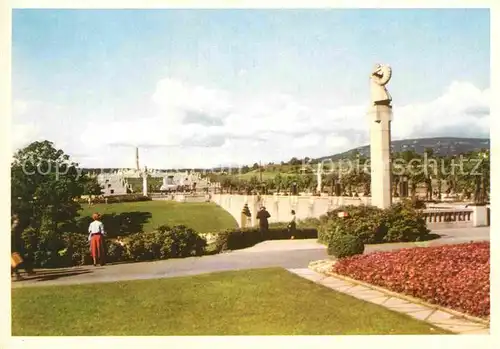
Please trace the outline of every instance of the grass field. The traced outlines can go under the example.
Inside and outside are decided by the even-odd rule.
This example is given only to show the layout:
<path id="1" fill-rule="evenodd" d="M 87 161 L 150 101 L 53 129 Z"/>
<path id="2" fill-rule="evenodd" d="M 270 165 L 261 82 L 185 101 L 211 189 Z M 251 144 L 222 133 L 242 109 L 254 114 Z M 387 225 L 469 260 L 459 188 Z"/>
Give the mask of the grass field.
<path id="1" fill-rule="evenodd" d="M 184 225 L 200 233 L 220 231 L 229 228 L 237 227 L 237 223 L 233 217 L 223 209 L 213 203 L 181 203 L 170 201 L 144 201 L 142 202 L 135 202 L 104 204 L 97 204 L 93 206 L 82 205 L 81 216 L 89 216 L 94 212 L 98 212 L 104 215 L 126 215 L 132 218 L 143 214 L 141 219 L 145 222 L 140 222 L 143 231 L 150 231 L 161 225 Z"/>
<path id="2" fill-rule="evenodd" d="M 14 336 L 61 335 L 72 336 L 85 335 L 304 335 L 393 334 L 441 334 L 446 332 L 409 317 L 331 290 L 294 275 L 282 269 L 265 269 L 217 273 L 186 277 L 84 285 L 48 287 L 18 288 L 12 290 L 12 331 Z"/>

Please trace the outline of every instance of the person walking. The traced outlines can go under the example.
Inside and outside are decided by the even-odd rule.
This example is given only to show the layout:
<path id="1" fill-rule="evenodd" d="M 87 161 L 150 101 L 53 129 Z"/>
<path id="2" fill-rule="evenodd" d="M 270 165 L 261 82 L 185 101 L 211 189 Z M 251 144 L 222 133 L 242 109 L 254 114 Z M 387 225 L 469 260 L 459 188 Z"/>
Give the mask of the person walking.
<path id="1" fill-rule="evenodd" d="M 296 214 L 294 210 L 291 211 L 292 218 L 288 225 L 288 229 L 291 239 L 294 239 L 294 237 L 296 230 Z"/>
<path id="2" fill-rule="evenodd" d="M 104 241 L 104 237 L 105 233 L 104 226 L 100 219 L 101 219 L 101 215 L 95 212 L 92 216 L 93 222 L 89 226 L 89 234 L 88 239 L 90 243 L 90 248 L 93 261 L 93 265 L 96 266 L 98 261 L 102 267 L 105 260 Z"/>
<path id="3" fill-rule="evenodd" d="M 265 235 L 268 231 L 269 227 L 268 218 L 272 217 L 271 216 L 264 206 L 262 206 L 256 217 L 259 221 L 259 226 L 262 239 L 263 241 L 265 236 Z"/>
<path id="4" fill-rule="evenodd" d="M 24 269 L 26 274 L 29 276 L 34 275 L 35 273 L 30 259 L 26 252 L 24 242 L 21 236 L 22 229 L 18 215 L 14 214 L 12 217 L 11 230 L 11 276 L 15 274 L 17 280 L 22 280 L 23 278 L 20 273 L 20 269 Z"/>

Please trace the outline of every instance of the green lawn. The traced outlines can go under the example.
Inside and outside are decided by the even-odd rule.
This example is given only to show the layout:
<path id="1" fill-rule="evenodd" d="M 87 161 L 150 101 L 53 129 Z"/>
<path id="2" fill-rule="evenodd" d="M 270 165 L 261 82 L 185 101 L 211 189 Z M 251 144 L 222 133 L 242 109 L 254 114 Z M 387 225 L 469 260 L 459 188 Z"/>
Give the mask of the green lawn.
<path id="1" fill-rule="evenodd" d="M 70 286 L 17 288 L 12 289 L 12 332 L 14 336 L 61 335 L 69 336 L 88 335 L 245 335 L 338 335 L 361 334 L 442 334 L 447 332 L 409 317 L 328 289 L 278 268 L 217 273 L 186 277 Z"/>
<path id="2" fill-rule="evenodd" d="M 116 203 L 110 204 L 98 204 L 91 206 L 84 204 L 82 206 L 81 216 L 90 216 L 94 212 L 98 212 L 104 215 L 104 222 L 106 222 L 105 215 L 112 216 L 122 215 L 138 221 L 130 224 L 130 232 L 138 231 L 140 225 L 143 231 L 150 231 L 161 225 L 184 225 L 191 228 L 200 233 L 220 231 L 229 228 L 237 227 L 237 223 L 233 217 L 223 209 L 213 203 L 181 203 L 170 201 L 144 201 L 142 202 Z M 108 225 L 109 229 L 113 228 Z"/>

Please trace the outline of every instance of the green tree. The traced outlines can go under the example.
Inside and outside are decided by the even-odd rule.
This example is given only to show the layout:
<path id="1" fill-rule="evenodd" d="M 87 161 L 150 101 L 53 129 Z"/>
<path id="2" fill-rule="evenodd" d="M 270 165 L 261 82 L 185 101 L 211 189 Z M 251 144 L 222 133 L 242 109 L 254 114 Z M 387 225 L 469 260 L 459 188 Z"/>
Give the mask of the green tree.
<path id="1" fill-rule="evenodd" d="M 94 196 L 101 195 L 103 187 L 98 183 L 97 178 L 93 177 L 84 177 L 85 181 L 84 183 L 83 194 L 85 195 L 89 195 L 90 197 Z"/>
<path id="2" fill-rule="evenodd" d="M 85 183 L 89 180 L 82 176 L 78 168 L 78 164 L 71 162 L 69 156 L 59 149 L 54 148 L 54 143 L 47 141 L 35 142 L 20 150 L 15 154 L 11 167 L 11 194 L 12 212 L 19 215 L 21 225 L 23 229 L 30 226 L 37 231 L 42 225 L 56 233 L 61 231 L 62 227 L 67 228 L 68 224 L 74 223 L 81 205 L 75 200 L 84 193 Z"/>
<path id="3" fill-rule="evenodd" d="M 276 188 L 278 194 L 281 190 L 284 186 L 283 176 L 279 173 L 277 173 L 273 179 L 274 184 L 274 188 Z"/>
<path id="4" fill-rule="evenodd" d="M 256 177 L 258 176 L 252 176 L 249 181 L 248 184 L 249 190 L 252 191 L 257 189 L 258 187 L 259 189 L 259 183 L 260 183 L 258 178 Z"/>
<path id="5" fill-rule="evenodd" d="M 248 165 L 245 165 L 241 167 L 241 174 L 244 174 L 250 172 L 250 169 Z"/>

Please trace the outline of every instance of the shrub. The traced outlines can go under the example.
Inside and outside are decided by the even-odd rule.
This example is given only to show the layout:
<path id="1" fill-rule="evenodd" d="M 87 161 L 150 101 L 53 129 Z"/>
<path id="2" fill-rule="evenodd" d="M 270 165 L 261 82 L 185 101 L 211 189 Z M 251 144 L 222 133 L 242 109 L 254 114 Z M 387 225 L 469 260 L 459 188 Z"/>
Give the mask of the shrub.
<path id="1" fill-rule="evenodd" d="M 329 212 L 320 218 L 320 222 L 318 230 L 318 241 L 324 244 L 328 244 L 332 236 L 337 229 L 342 229 L 347 234 L 359 237 L 364 244 L 372 244 L 390 242 L 423 241 L 431 238 L 421 211 L 414 208 L 407 202 L 397 203 L 385 210 L 370 206 L 347 206 L 338 208 Z M 347 212 L 348 217 L 338 217 L 338 212 Z"/>
<path id="2" fill-rule="evenodd" d="M 339 229 L 332 236 L 328 245 L 328 254 L 335 257 L 339 259 L 356 255 L 364 253 L 364 245 L 362 241 L 358 236 L 354 235 L 347 234 Z"/>
<path id="3" fill-rule="evenodd" d="M 383 242 L 406 242 L 428 240 L 429 238 L 430 230 L 426 226 L 426 222 L 421 211 L 413 208 L 412 205 L 407 202 L 401 202 L 393 205 L 388 209 L 384 211 L 383 218 L 383 230 L 385 233 L 383 237 Z"/>
<path id="4" fill-rule="evenodd" d="M 141 194 L 125 194 L 127 195 L 123 195 L 109 196 L 107 198 L 109 203 L 132 202 L 149 201 L 153 200 L 152 199 L 151 197 L 145 196 Z"/>
<path id="5" fill-rule="evenodd" d="M 144 233 L 136 233 L 128 236 L 125 240 L 127 247 L 127 252 L 128 258 L 137 261 L 186 257 L 193 256 L 198 256 L 203 254 L 206 246 L 206 240 L 191 229 L 181 225 L 172 227 L 166 226 L 161 226 L 155 231 Z"/>
<path id="6" fill-rule="evenodd" d="M 126 194 L 122 195 L 102 196 L 97 196 L 92 199 L 92 203 L 95 204 L 101 203 L 105 203 L 107 198 L 107 203 L 115 203 L 132 202 L 149 201 L 153 199 L 148 196 L 145 196 L 141 194 Z M 80 199 L 76 200 L 82 204 L 88 203 L 88 199 Z"/>
<path id="7" fill-rule="evenodd" d="M 342 259 L 334 265 L 333 272 L 362 281 L 386 288 L 392 291 L 406 294 L 433 303 L 475 316 L 486 317 L 490 314 L 490 242 L 476 242 L 471 243 L 433 247 L 404 249 L 394 252 L 380 252 Z"/>
<path id="8" fill-rule="evenodd" d="M 368 244 L 380 242 L 385 234 L 383 223 L 383 210 L 372 206 L 364 206 L 366 205 L 354 206 L 351 205 L 338 208 L 329 212 L 324 216 L 320 218 L 320 225 L 318 229 L 318 242 L 328 245 L 334 232 L 339 228 L 343 230 L 348 234 L 358 236 L 364 244 Z M 337 215 L 341 212 L 347 212 L 349 216 L 341 218 Z"/>
<path id="9" fill-rule="evenodd" d="M 317 230 L 320 224 L 320 220 L 317 218 L 305 218 L 307 219 L 299 220 L 298 219 L 297 226 L 298 228 L 305 229 L 315 229 Z"/>
<path id="10" fill-rule="evenodd" d="M 106 262 L 109 263 L 119 262 L 126 261 L 128 258 L 127 251 L 124 245 L 120 244 L 117 240 L 107 240 L 106 243 Z"/>
<path id="11" fill-rule="evenodd" d="M 90 246 L 88 240 L 88 235 L 79 233 L 67 233 L 63 235 L 66 242 L 66 252 L 68 256 L 71 260 L 71 265 L 73 266 L 91 264 Z"/>
<path id="12" fill-rule="evenodd" d="M 21 237 L 23 245 L 22 248 L 24 255 L 31 259 L 34 267 L 52 268 L 53 267 L 65 267 L 72 266 L 72 254 L 67 250 L 68 245 L 65 240 L 65 234 L 58 234 L 44 227 L 38 230 L 31 227 L 29 227 L 22 232 Z"/>
<path id="13" fill-rule="evenodd" d="M 292 235 L 287 227 L 288 223 L 272 223 L 266 233 L 262 234 L 258 228 L 232 229 L 223 231 L 217 234 L 215 241 L 215 246 L 218 251 L 235 250 L 249 247 L 266 240 L 276 240 L 291 239 Z M 312 239 L 317 238 L 318 234 L 317 230 L 313 228 L 297 228 L 293 233 L 294 239 Z"/>

